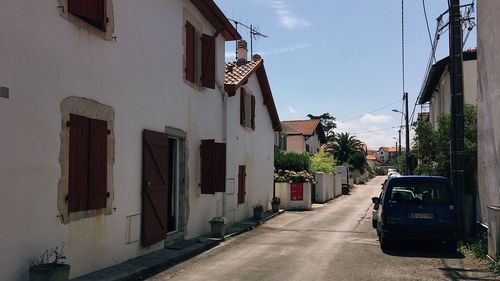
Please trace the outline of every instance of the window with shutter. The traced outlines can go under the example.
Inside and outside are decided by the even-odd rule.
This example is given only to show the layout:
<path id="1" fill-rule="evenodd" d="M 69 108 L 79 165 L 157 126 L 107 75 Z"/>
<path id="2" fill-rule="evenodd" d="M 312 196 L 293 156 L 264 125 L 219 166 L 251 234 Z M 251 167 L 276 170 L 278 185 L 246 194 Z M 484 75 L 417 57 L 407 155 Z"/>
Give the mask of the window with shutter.
<path id="1" fill-rule="evenodd" d="M 251 126 L 252 130 L 255 130 L 255 109 L 256 103 L 255 96 L 252 95 L 251 98 Z"/>
<path id="2" fill-rule="evenodd" d="M 255 109 L 256 103 L 255 96 L 248 93 L 246 91 L 244 88 L 241 88 L 240 93 L 240 124 L 244 127 L 254 130 L 255 130 Z"/>
<path id="3" fill-rule="evenodd" d="M 202 140 L 201 149 L 201 194 L 215 194 L 215 192 L 225 192 L 226 163 L 226 143 L 217 143 L 213 140 Z"/>
<path id="4" fill-rule="evenodd" d="M 101 30 L 105 32 L 106 30 L 107 17 L 106 16 L 106 0 L 68 0 L 68 12 L 76 16 L 92 25 Z"/>
<path id="5" fill-rule="evenodd" d="M 215 89 L 215 37 L 205 34 L 203 34 L 201 38 L 202 47 L 201 54 L 201 75 L 200 79 L 203 87 Z"/>
<path id="6" fill-rule="evenodd" d="M 193 25 L 188 21 L 186 21 L 185 30 L 185 64 L 186 62 L 185 70 L 185 74 L 186 80 L 191 82 L 195 82 L 195 29 Z"/>
<path id="7" fill-rule="evenodd" d="M 75 212 L 105 208 L 108 196 L 107 187 L 107 136 L 108 138 L 107 122 L 74 114 L 70 114 L 69 129 L 70 127 L 69 156 L 69 169 L 68 204 L 68 212 Z"/>
<path id="8" fill-rule="evenodd" d="M 245 183 L 246 185 L 246 167 L 245 165 L 241 165 L 239 166 L 238 179 L 238 204 L 242 204 L 245 203 L 246 188 Z"/>

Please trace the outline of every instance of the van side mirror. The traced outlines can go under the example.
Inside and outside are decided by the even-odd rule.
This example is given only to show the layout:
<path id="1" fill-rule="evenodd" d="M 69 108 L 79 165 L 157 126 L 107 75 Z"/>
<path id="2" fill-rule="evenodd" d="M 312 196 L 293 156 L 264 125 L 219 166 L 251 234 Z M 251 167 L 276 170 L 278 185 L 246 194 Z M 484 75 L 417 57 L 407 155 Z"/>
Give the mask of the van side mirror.
<path id="1" fill-rule="evenodd" d="M 379 200 L 380 201 L 378 197 L 373 197 L 372 200 L 373 204 L 379 204 Z"/>

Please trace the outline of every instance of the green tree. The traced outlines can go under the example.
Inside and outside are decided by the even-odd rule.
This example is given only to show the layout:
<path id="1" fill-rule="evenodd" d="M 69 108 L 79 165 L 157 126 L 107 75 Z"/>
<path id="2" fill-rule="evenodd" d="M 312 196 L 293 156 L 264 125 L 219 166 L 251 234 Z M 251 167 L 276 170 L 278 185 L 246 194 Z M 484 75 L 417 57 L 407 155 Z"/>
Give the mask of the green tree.
<path id="1" fill-rule="evenodd" d="M 350 156 L 354 153 L 361 150 L 361 141 L 360 141 L 354 137 L 349 135 L 349 133 L 338 133 L 334 135 L 333 140 L 327 144 L 326 148 L 326 152 L 331 153 L 334 157 L 338 164 L 342 165 L 347 162 Z"/>
<path id="2" fill-rule="evenodd" d="M 360 151 L 356 151 L 349 157 L 347 162 L 351 168 L 358 170 L 363 174 L 365 172 L 365 168 L 367 164 L 366 157 L 365 153 L 364 153 Z"/>
<path id="3" fill-rule="evenodd" d="M 318 172 L 329 173 L 333 173 L 335 165 L 335 161 L 332 155 L 321 150 L 319 152 L 311 156 L 310 157 L 310 170 L 313 174 Z"/>
<path id="4" fill-rule="evenodd" d="M 274 163 L 275 168 L 279 170 L 286 170 L 298 172 L 303 171 L 310 171 L 310 163 L 309 154 L 305 153 L 301 153 L 291 152 L 285 153 L 280 150 L 275 150 Z"/>
<path id="5" fill-rule="evenodd" d="M 337 127 L 337 126 L 335 122 L 336 118 L 330 115 L 330 113 L 324 113 L 320 115 L 317 115 L 310 114 L 306 115 L 311 119 L 319 119 L 325 133 L 327 140 L 331 140 L 330 139 L 334 134 L 333 130 Z"/>

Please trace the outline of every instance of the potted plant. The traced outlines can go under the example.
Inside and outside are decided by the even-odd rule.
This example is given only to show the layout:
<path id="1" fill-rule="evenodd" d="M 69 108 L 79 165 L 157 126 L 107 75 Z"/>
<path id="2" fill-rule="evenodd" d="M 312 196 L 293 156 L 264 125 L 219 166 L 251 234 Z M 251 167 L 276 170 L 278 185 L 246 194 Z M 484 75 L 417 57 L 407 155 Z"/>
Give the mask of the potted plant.
<path id="1" fill-rule="evenodd" d="M 67 281 L 69 277 L 70 265 L 63 263 L 66 258 L 64 255 L 64 243 L 62 243 L 60 248 L 57 246 L 50 250 L 45 250 L 40 257 L 31 258 L 29 262 L 30 266 L 29 271 L 30 281 Z"/>
<path id="2" fill-rule="evenodd" d="M 279 208 L 281 201 L 279 197 L 273 197 L 271 201 L 272 211 L 274 212 L 278 212 L 279 210 Z"/>
<path id="3" fill-rule="evenodd" d="M 260 204 L 256 204 L 253 209 L 254 215 L 254 219 L 259 220 L 261 220 L 262 219 L 264 210 L 263 205 Z"/>
<path id="4" fill-rule="evenodd" d="M 225 228 L 227 223 L 227 219 L 226 218 L 222 216 L 218 216 L 211 219 L 209 222 L 211 226 L 211 231 L 212 237 L 217 238 L 224 238 L 225 232 Z"/>

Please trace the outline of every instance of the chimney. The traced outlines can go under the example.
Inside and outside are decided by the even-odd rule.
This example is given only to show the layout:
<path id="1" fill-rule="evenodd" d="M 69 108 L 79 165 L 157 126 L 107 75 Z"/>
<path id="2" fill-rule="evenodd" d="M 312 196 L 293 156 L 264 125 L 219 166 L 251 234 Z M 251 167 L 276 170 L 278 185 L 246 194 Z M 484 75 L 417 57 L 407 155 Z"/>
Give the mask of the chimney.
<path id="1" fill-rule="evenodd" d="M 252 61 L 256 62 L 262 59 L 260 55 L 258 54 L 254 54 L 252 57 Z"/>
<path id="2" fill-rule="evenodd" d="M 237 62 L 238 66 L 243 64 L 247 62 L 247 55 L 248 51 L 247 46 L 247 42 L 244 40 L 239 40 L 237 44 Z"/>

